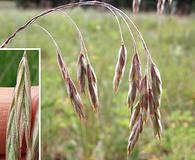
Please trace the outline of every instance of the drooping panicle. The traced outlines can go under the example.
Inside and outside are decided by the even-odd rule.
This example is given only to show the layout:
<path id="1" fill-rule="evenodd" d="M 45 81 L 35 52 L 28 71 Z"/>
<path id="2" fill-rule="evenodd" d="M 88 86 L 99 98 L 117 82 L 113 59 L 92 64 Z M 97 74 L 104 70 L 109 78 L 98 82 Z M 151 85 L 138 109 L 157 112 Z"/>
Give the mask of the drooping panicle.
<path id="1" fill-rule="evenodd" d="M 66 67 L 62 57 L 60 53 L 58 52 L 57 54 L 57 58 L 59 66 L 61 72 L 66 85 L 67 91 L 68 94 L 72 104 L 77 114 L 80 119 L 81 120 L 85 120 L 86 118 L 86 117 L 83 110 L 83 104 L 81 100 L 80 96 L 72 80 L 71 79 L 69 74 L 68 71 L 67 67 Z"/>
<path id="2" fill-rule="evenodd" d="M 94 111 L 98 111 L 99 107 L 98 91 L 97 86 L 97 81 L 95 73 L 91 65 L 89 64 L 87 64 L 87 73 L 88 85 L 89 95 L 91 102 L 92 107 Z"/>
<path id="3" fill-rule="evenodd" d="M 122 77 L 124 73 L 126 61 L 127 54 L 127 50 L 124 44 L 122 44 L 119 50 L 118 61 L 116 66 L 114 78 L 113 83 L 113 88 L 115 93 L 118 91 L 119 85 Z"/>
<path id="4" fill-rule="evenodd" d="M 162 92 L 162 83 L 160 73 L 156 65 L 152 63 L 151 66 L 151 71 L 152 87 L 153 95 L 156 108 L 157 107 L 161 106 L 160 105 L 160 101 Z"/>
<path id="5" fill-rule="evenodd" d="M 139 0 L 133 0 L 133 5 L 132 3 L 133 11 L 134 14 L 138 14 L 139 10 Z"/>
<path id="6" fill-rule="evenodd" d="M 77 64 L 78 69 L 77 70 L 77 77 L 79 88 L 81 93 L 84 93 L 85 91 L 85 83 L 86 69 L 86 61 L 85 57 L 83 53 L 80 53 Z"/>

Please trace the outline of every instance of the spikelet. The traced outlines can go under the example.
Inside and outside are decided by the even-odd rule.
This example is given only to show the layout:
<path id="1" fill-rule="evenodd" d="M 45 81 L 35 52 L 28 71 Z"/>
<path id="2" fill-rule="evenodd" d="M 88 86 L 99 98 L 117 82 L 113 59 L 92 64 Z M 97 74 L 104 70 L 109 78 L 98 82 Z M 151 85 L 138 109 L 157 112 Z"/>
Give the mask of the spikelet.
<path id="1" fill-rule="evenodd" d="M 139 89 L 140 89 L 141 75 L 141 65 L 138 54 L 136 54 L 138 53 L 134 54 L 132 61 L 131 67 L 129 75 L 129 81 L 132 82 L 134 81 L 136 83 L 136 87 Z"/>
<path id="2" fill-rule="evenodd" d="M 77 69 L 78 67 L 77 74 L 77 78 L 80 92 L 83 93 L 85 92 L 85 83 L 86 69 L 86 62 L 85 57 L 83 53 L 80 53 L 77 64 Z"/>
<path id="3" fill-rule="evenodd" d="M 81 120 L 85 120 L 86 118 L 86 117 L 83 111 L 83 106 L 80 96 L 77 91 L 75 86 L 73 82 L 70 78 L 69 76 L 66 81 L 66 86 L 68 95 L 69 95 L 71 102 L 74 107 L 75 110 L 77 114 L 80 119 Z"/>
<path id="4" fill-rule="evenodd" d="M 158 137 L 160 140 L 162 129 L 162 127 L 160 119 L 160 112 L 159 107 L 156 107 L 155 105 L 155 101 L 154 101 L 152 89 L 150 87 L 149 92 L 149 97 L 148 95 L 149 99 L 149 107 L 150 115 L 154 130 L 154 135 Z"/>
<path id="5" fill-rule="evenodd" d="M 117 93 L 121 79 L 124 73 L 126 61 L 127 50 L 124 44 L 122 44 L 119 50 L 118 57 L 118 61 L 116 66 L 114 78 L 113 83 L 113 88 L 115 93 Z"/>
<path id="6" fill-rule="evenodd" d="M 135 124 L 138 118 L 141 111 L 141 107 L 139 102 L 138 102 L 133 109 L 132 113 L 129 127 L 132 128 L 133 128 L 133 127 Z"/>
<path id="7" fill-rule="evenodd" d="M 156 108 L 157 107 L 161 106 L 160 105 L 160 101 L 162 92 L 162 83 L 159 70 L 158 69 L 156 65 L 152 63 L 151 66 L 151 71 L 152 87 L 153 95 Z"/>
<path id="8" fill-rule="evenodd" d="M 88 85 L 89 95 L 92 107 L 94 111 L 98 111 L 99 109 L 99 101 L 98 96 L 97 81 L 96 76 L 94 71 L 91 65 L 89 64 L 87 64 L 87 73 Z"/>
<path id="9" fill-rule="evenodd" d="M 154 130 L 154 135 L 158 137 L 160 140 L 161 137 L 162 127 L 160 119 L 160 113 L 159 109 L 158 109 L 154 111 L 154 115 L 152 116 L 151 117 L 152 122 Z"/>
<path id="10" fill-rule="evenodd" d="M 24 121 L 25 136 L 26 140 L 27 148 L 31 147 L 32 144 L 30 136 L 31 136 L 30 129 L 31 131 L 31 115 L 32 111 L 31 100 L 31 85 L 30 74 L 28 62 L 26 52 L 24 54 L 24 80 L 25 82 L 24 91 L 25 89 L 24 94 L 25 99 L 24 102 L 23 114 L 25 121 L 24 119 L 25 123 Z"/>
<path id="11" fill-rule="evenodd" d="M 153 116 L 156 108 L 155 105 L 153 95 L 152 90 L 153 89 L 149 88 L 148 96 L 149 106 L 149 110 L 150 116 Z"/>
<path id="12" fill-rule="evenodd" d="M 59 67 L 61 73 L 64 80 L 66 81 L 67 77 L 69 77 L 69 74 L 64 62 L 60 52 L 58 50 L 57 52 L 57 60 Z"/>
<path id="13" fill-rule="evenodd" d="M 148 109 L 148 82 L 147 75 L 145 75 L 141 82 L 141 103 L 143 104 L 141 104 L 143 108 L 143 109 L 147 111 Z"/>
<path id="14" fill-rule="evenodd" d="M 135 54 L 133 57 L 131 67 L 129 74 L 129 80 L 130 84 L 129 85 L 129 89 L 127 101 L 129 108 L 131 108 L 132 109 L 134 102 L 136 98 L 137 93 L 140 89 L 141 75 L 141 65 L 138 54 Z"/>
<path id="15" fill-rule="evenodd" d="M 27 58 L 26 51 L 25 51 L 18 67 L 16 85 L 10 109 L 8 119 L 7 129 L 6 148 L 6 159 L 10 159 L 15 160 L 20 159 L 21 155 L 21 150 L 23 135 L 25 135 L 25 143 L 26 141 L 27 148 L 31 149 L 31 143 L 32 141 L 30 133 L 31 125 L 31 116 L 32 112 L 31 101 L 31 93 L 30 88 L 31 90 L 30 73 Z"/>
<path id="16" fill-rule="evenodd" d="M 140 114 L 137 121 L 136 122 L 131 131 L 128 142 L 127 151 L 128 149 L 128 154 L 132 154 L 131 153 L 134 148 L 137 141 L 139 137 L 139 135 L 142 131 L 143 127 L 143 124 L 142 115 Z"/>
<path id="17" fill-rule="evenodd" d="M 146 121 L 147 119 L 148 105 L 149 101 L 148 103 L 148 82 L 147 75 L 145 75 L 141 82 L 141 88 L 140 86 L 141 91 L 140 102 L 141 106 L 143 109 L 143 120 Z"/>
<path id="18" fill-rule="evenodd" d="M 150 103 L 150 114 L 154 129 L 154 134 L 160 139 L 161 134 L 162 130 L 162 127 L 160 119 L 160 103 L 162 91 L 162 83 L 160 73 L 157 67 L 153 62 L 151 65 L 151 73 L 152 85 L 152 89 L 150 89 L 150 99 L 149 97 Z"/>
<path id="19" fill-rule="evenodd" d="M 134 82 L 133 81 L 130 85 L 129 91 L 128 94 L 127 103 L 128 101 L 128 106 L 131 110 L 133 107 L 133 105 L 136 98 L 136 94 L 137 90 L 136 87 L 136 83 Z"/>

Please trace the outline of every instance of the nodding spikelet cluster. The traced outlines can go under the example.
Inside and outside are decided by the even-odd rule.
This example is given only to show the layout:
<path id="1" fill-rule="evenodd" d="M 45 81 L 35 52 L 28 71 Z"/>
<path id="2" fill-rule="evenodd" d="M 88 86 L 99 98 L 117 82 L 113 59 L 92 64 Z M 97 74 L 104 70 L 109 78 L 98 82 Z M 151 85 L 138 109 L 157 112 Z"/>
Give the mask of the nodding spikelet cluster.
<path id="1" fill-rule="evenodd" d="M 32 112 L 31 101 L 31 93 L 30 88 L 31 90 L 30 74 L 27 57 L 26 52 L 24 52 L 24 54 L 21 60 L 18 68 L 16 85 L 9 113 L 8 120 L 7 128 L 6 149 L 6 159 L 8 160 L 13 159 L 11 160 L 16 160 L 20 159 L 21 155 L 21 149 L 22 145 L 23 135 L 25 136 L 25 141 L 28 149 L 31 150 L 31 141 L 32 143 L 30 131 L 31 133 L 31 116 Z"/>
<path id="2" fill-rule="evenodd" d="M 97 85 L 97 81 L 95 73 L 92 67 L 87 61 L 86 56 L 81 52 L 80 52 L 77 63 L 77 79 L 79 87 L 80 92 L 83 93 L 85 92 L 85 80 L 87 77 L 88 83 L 88 87 L 89 95 L 91 102 L 92 107 L 94 111 L 98 111 L 99 107 L 98 92 Z M 66 85 L 67 91 L 68 94 L 72 104 L 80 120 L 86 120 L 86 116 L 84 112 L 84 107 L 80 96 L 74 83 L 69 75 L 67 67 L 66 67 L 60 52 L 59 50 L 57 53 L 57 59 L 60 69 L 61 72 Z"/>
<path id="3" fill-rule="evenodd" d="M 124 44 L 122 44 L 119 50 L 118 57 L 118 61 L 116 66 L 114 78 L 113 83 L 113 88 L 115 93 L 118 91 L 119 85 L 122 77 L 124 73 L 126 61 L 127 55 L 127 50 Z"/>
<path id="4" fill-rule="evenodd" d="M 79 94 L 74 83 L 71 78 L 68 72 L 67 67 L 66 67 L 60 52 L 58 50 L 57 55 L 57 59 L 61 73 L 66 85 L 67 92 L 71 101 L 72 104 L 77 114 L 80 119 L 80 120 L 84 120 L 86 119 L 86 115 L 84 113 L 83 108 L 84 108 Z"/>
<path id="5" fill-rule="evenodd" d="M 160 111 L 159 109 L 160 105 L 160 101 L 162 90 L 162 84 L 159 71 L 158 70 L 157 66 L 153 63 L 151 63 L 150 74 L 150 75 L 145 74 L 143 78 L 142 79 L 141 72 L 141 66 L 138 54 L 135 54 L 133 58 L 129 77 L 130 85 L 128 96 L 128 105 L 131 110 L 131 114 L 130 125 L 129 124 L 131 131 L 129 138 L 127 148 L 130 155 L 139 137 L 139 134 L 142 132 L 144 123 L 147 121 L 148 114 L 150 118 L 151 119 L 154 130 L 154 135 L 159 137 L 160 139 L 161 132 L 162 130 L 160 118 Z M 152 77 L 151 78 L 151 81 L 149 81 L 148 76 Z M 138 101 L 135 103 L 136 99 Z"/>
<path id="6" fill-rule="evenodd" d="M 92 107 L 94 111 L 98 111 L 99 107 L 98 93 L 96 76 L 87 56 L 86 49 L 84 43 L 83 38 L 79 29 L 75 22 L 69 17 L 76 27 L 78 31 L 80 36 L 81 46 L 81 51 L 78 57 L 77 64 L 77 76 L 78 86 L 80 93 L 85 93 L 85 81 L 87 78 L 88 82 L 88 89 L 89 95 L 91 102 Z M 65 83 L 67 92 L 74 109 L 80 120 L 85 122 L 87 117 L 85 113 L 84 112 L 84 106 L 78 91 L 77 90 L 76 86 L 71 78 L 67 68 L 64 61 L 62 57 L 62 53 L 57 43 L 49 31 L 43 27 L 39 25 L 35 25 L 42 29 L 45 33 L 47 33 L 52 40 L 56 48 L 56 53 L 58 65 L 64 81 Z"/>
<path id="7" fill-rule="evenodd" d="M 136 14 L 139 12 L 139 7 L 140 3 L 139 0 L 133 0 L 132 9 L 133 7 L 133 13 Z"/>

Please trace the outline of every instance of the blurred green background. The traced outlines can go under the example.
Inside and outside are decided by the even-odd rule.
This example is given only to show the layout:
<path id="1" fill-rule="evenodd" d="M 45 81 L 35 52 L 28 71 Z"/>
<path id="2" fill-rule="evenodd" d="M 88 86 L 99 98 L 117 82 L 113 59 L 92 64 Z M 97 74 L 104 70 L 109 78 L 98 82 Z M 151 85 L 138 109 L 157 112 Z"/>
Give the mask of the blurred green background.
<path id="1" fill-rule="evenodd" d="M 77 118 L 67 95 L 65 86 L 60 74 L 56 60 L 55 53 L 55 49 L 49 37 L 42 31 L 34 26 L 21 33 L 10 43 L 9 47 L 42 47 L 42 86 L 41 133 L 42 159 L 51 160 L 122 160 L 126 159 L 126 149 L 128 137 L 130 132 L 128 127 L 130 116 L 126 103 L 126 99 L 128 90 L 128 74 L 133 53 L 132 42 L 126 26 L 122 22 L 122 26 L 128 52 L 128 59 L 125 74 L 120 87 L 119 93 L 116 96 L 112 91 L 112 82 L 120 44 L 120 37 L 117 24 L 112 15 L 102 10 L 91 10 L 74 9 L 68 12 L 79 26 L 84 36 L 87 46 L 91 62 L 97 75 L 99 94 L 101 105 L 100 115 L 99 119 L 92 111 L 88 99 L 88 94 L 82 96 L 88 118 L 87 127 L 84 127 Z M 163 133 L 160 141 L 154 138 L 152 128 L 150 123 L 146 124 L 143 132 L 132 154 L 128 159 L 135 160 L 195 160 L 195 82 L 194 78 L 195 72 L 195 19 L 193 14 L 187 17 L 167 16 L 160 17 L 153 13 L 134 16 L 127 12 L 127 13 L 137 25 L 144 37 L 147 43 L 155 62 L 158 66 L 161 73 L 163 84 L 163 90 L 161 110 L 162 114 Z M 76 63 L 80 48 L 77 34 L 72 24 L 60 13 L 56 13 L 40 19 L 37 23 L 48 29 L 57 41 L 62 51 L 64 59 L 67 64 L 72 77 L 76 84 Z M 28 18 L 41 12 L 36 10 L 27 10 L 23 11 L 18 10 L 0 11 L 0 24 L 4 27 L 0 31 L 0 43 L 19 26 L 23 24 Z M 143 56 L 144 52 L 140 42 L 138 42 L 141 59 L 144 60 Z"/>
<path id="2" fill-rule="evenodd" d="M 16 83 L 16 79 L 17 75 L 18 66 L 22 58 L 24 51 L 25 50 L 0 50 L 0 87 L 15 87 Z M 28 50 L 27 53 L 29 65 L 30 72 L 31 78 L 31 84 L 34 85 L 38 85 L 39 83 L 39 51 L 37 50 Z"/>

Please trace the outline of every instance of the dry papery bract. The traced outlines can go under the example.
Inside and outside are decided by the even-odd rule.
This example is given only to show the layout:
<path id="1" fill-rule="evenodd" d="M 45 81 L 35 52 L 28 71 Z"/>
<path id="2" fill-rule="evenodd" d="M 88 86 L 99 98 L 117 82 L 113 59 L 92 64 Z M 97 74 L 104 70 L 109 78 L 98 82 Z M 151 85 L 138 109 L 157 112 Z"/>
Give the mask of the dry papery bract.
<path id="1" fill-rule="evenodd" d="M 125 69 L 127 58 L 127 51 L 125 43 L 123 36 L 123 31 L 121 25 L 121 23 L 118 18 L 120 17 L 126 25 L 128 29 L 133 42 L 133 55 L 130 69 L 129 74 L 129 82 L 125 82 L 129 84 L 129 89 L 127 97 L 127 101 L 129 109 L 129 115 L 131 115 L 130 122 L 130 134 L 128 142 L 127 150 L 130 155 L 143 129 L 144 125 L 149 118 L 151 120 L 154 131 L 154 135 L 160 137 L 162 128 L 160 118 L 160 102 L 162 90 L 162 84 L 159 71 L 157 67 L 154 63 L 145 41 L 142 35 L 134 23 L 125 12 L 107 3 L 96 1 L 88 1 L 86 2 L 71 3 L 69 4 L 60 6 L 56 8 L 50 9 L 34 17 L 21 27 L 19 28 L 9 37 L 6 40 L 0 47 L 5 47 L 18 33 L 35 23 L 37 19 L 48 14 L 52 12 L 59 11 L 63 10 L 63 14 L 67 15 L 64 10 L 65 9 L 74 7 L 87 5 L 94 6 L 99 6 L 104 7 L 112 13 L 116 20 L 119 28 L 120 38 L 121 38 L 117 64 L 116 64 L 113 82 L 113 88 L 115 93 L 119 93 L 119 87 L 122 82 L 123 75 L 125 71 Z M 100 110 L 100 105 L 99 101 L 98 94 L 97 80 L 95 72 L 91 64 L 83 37 L 79 28 L 76 24 L 74 20 L 69 16 L 67 17 L 71 20 L 78 31 L 81 49 L 80 50 L 77 61 L 77 76 L 78 88 L 79 92 L 70 75 L 68 68 L 63 59 L 62 53 L 59 47 L 49 31 L 47 31 L 44 27 L 38 26 L 49 35 L 53 42 L 56 48 L 56 52 L 57 60 L 61 74 L 65 83 L 68 95 L 75 111 L 81 121 L 86 121 L 87 117 L 84 111 L 84 107 L 79 93 L 83 94 L 87 88 L 92 110 L 96 112 Z M 144 54 L 146 59 L 146 67 L 141 65 L 138 50 L 137 40 L 142 42 L 144 50 Z M 135 0 L 133 2 L 134 12 L 138 13 L 139 7 L 139 1 Z M 87 80 L 87 86 L 85 81 Z M 134 37 L 136 33 L 136 38 Z"/>
<path id="2" fill-rule="evenodd" d="M 32 112 L 31 101 L 31 88 L 30 73 L 29 68 L 26 51 L 25 51 L 18 67 L 17 77 L 16 84 L 10 109 L 8 117 L 7 131 L 6 142 L 6 159 L 9 160 L 17 160 L 21 158 L 21 151 L 23 136 L 24 135 L 27 148 L 28 152 L 32 152 L 34 148 L 32 148 L 31 126 L 31 116 Z M 27 160 L 32 160 L 29 158 L 27 158 Z M 34 125 L 38 125 L 38 121 L 37 123 Z M 37 145 L 36 148 L 38 147 Z"/>

